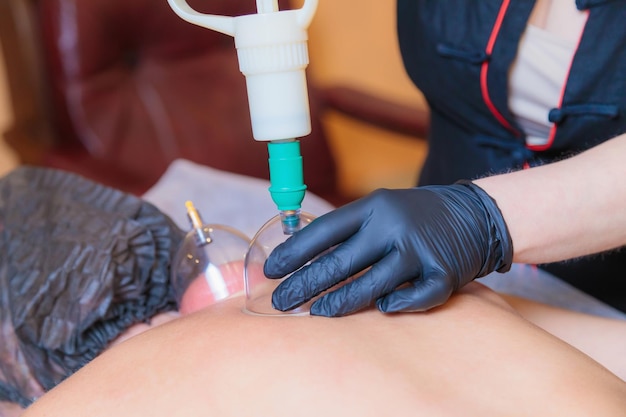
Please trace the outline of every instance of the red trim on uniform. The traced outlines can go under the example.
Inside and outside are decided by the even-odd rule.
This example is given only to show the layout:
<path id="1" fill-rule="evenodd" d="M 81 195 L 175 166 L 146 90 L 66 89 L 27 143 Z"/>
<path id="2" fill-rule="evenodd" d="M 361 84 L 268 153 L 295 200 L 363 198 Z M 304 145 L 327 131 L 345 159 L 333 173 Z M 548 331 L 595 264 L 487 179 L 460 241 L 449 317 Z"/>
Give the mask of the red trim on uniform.
<path id="1" fill-rule="evenodd" d="M 487 78 L 489 67 L 489 58 L 486 61 L 482 63 L 480 76 L 481 90 L 484 102 L 497 120 L 506 128 L 518 134 L 517 130 L 516 130 L 497 109 L 490 98 L 487 83 Z M 499 11 L 497 18 L 489 38 L 486 50 L 487 57 L 490 57 L 492 53 L 498 35 L 501 28 L 504 17 L 510 3 L 510 0 L 504 0 Z"/>
<path id="2" fill-rule="evenodd" d="M 527 148 L 534 151 L 543 151 L 548 149 L 552 146 L 557 130 L 557 126 L 554 122 L 549 133 L 548 141 L 544 144 L 538 145 L 527 145 Z M 558 109 L 562 107 L 563 100 L 566 88 L 576 53 L 575 51 L 572 57 L 570 63 L 565 80 L 564 80 L 561 91 L 558 106 L 557 104 Z M 586 21 L 580 34 L 575 50 L 576 51 L 579 49 L 582 39 L 584 32 L 584 26 L 586 26 Z M 586 15 L 587 21 L 589 17 L 589 10 L 585 11 Z"/>

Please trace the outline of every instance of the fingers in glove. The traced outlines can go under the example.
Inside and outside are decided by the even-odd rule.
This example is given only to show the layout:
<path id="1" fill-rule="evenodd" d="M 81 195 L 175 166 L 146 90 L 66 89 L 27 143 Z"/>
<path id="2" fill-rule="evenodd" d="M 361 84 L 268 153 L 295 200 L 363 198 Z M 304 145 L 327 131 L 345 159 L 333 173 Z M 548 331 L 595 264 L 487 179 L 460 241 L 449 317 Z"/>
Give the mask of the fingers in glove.
<path id="1" fill-rule="evenodd" d="M 272 306 L 280 311 L 286 311 L 297 307 L 376 262 L 384 256 L 384 248 L 363 242 L 368 239 L 363 236 L 355 235 L 355 236 L 313 262 L 296 272 L 279 284 L 272 296 Z"/>
<path id="2" fill-rule="evenodd" d="M 296 270 L 321 253 L 338 244 L 345 241 L 358 232 L 362 224 L 362 218 L 359 214 L 360 210 L 355 202 L 342 207 L 326 214 L 316 219 L 310 224 L 276 247 L 265 262 L 264 269 L 265 276 L 269 278 L 280 278 Z"/>
<path id="3" fill-rule="evenodd" d="M 426 311 L 437 306 L 441 305 L 447 301 L 453 292 L 454 286 L 452 278 L 441 274 L 432 274 L 424 279 L 417 279 L 412 281 L 409 286 L 400 288 L 377 300 L 377 307 L 382 312 L 388 313 L 397 312 L 415 312 Z"/>
<path id="4" fill-rule="evenodd" d="M 401 256 L 398 251 L 393 251 L 357 278 L 343 286 L 323 296 L 312 304 L 310 313 L 317 316 L 338 317 L 350 314 L 368 307 L 376 300 L 393 291 L 404 282 L 415 278 L 419 271 L 418 265 L 410 265 L 402 261 Z"/>

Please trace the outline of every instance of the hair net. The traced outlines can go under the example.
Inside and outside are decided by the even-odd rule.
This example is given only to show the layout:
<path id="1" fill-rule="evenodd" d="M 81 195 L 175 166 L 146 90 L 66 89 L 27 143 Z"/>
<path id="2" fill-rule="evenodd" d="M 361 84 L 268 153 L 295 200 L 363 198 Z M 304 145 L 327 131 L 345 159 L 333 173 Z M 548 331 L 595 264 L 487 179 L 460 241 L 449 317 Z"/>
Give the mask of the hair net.
<path id="1" fill-rule="evenodd" d="M 175 309 L 175 303 L 169 283 L 170 262 L 185 234 L 166 215 L 144 200 L 66 172 L 25 166 L 17 169 L 0 179 L 0 369 L 0 401 L 10 401 L 26 406 L 45 391 L 53 387 L 104 350 L 108 344 L 130 325 L 148 320 L 157 313 Z"/>

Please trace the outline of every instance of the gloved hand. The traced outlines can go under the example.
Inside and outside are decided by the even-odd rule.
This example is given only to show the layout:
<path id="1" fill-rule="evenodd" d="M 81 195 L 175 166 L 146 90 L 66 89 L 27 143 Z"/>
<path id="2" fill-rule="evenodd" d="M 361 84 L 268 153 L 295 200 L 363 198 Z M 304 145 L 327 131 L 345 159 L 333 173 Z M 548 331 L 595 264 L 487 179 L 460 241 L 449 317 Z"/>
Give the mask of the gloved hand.
<path id="1" fill-rule="evenodd" d="M 271 253 L 264 266 L 265 275 L 269 278 L 280 278 L 294 271 L 323 252 L 332 249 L 282 282 L 273 293 L 272 302 L 274 308 L 283 311 L 293 309 L 328 289 L 371 266 L 361 276 L 322 296 L 312 304 L 310 314 L 326 316 L 343 316 L 369 306 L 374 301 L 381 312 L 424 311 L 444 303 L 452 293 L 471 281 L 495 270 L 505 272 L 510 269 L 513 255 L 512 242 L 504 220 L 494 200 L 479 187 L 467 180 L 453 185 L 443 186 L 429 186 L 403 190 L 378 190 L 367 196 L 320 217 L 285 241 Z"/>

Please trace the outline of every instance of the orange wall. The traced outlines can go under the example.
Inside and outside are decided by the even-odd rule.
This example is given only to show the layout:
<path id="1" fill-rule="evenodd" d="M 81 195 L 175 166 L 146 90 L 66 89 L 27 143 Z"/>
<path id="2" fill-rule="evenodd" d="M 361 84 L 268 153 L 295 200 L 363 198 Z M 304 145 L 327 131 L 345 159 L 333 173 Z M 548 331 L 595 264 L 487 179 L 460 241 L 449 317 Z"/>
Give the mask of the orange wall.
<path id="1" fill-rule="evenodd" d="M 4 129 L 8 124 L 12 117 L 9 106 L 9 101 L 7 83 L 4 62 L 3 56 L 4 55 L 0 54 L 0 131 L 4 130 Z"/>
<path id="2" fill-rule="evenodd" d="M 309 29 L 310 73 L 317 81 L 333 83 L 337 82 L 355 84 L 373 92 L 408 103 L 423 104 L 422 96 L 406 75 L 401 59 L 396 34 L 396 2 L 392 0 L 319 0 L 318 10 Z"/>
<path id="3" fill-rule="evenodd" d="M 17 165 L 17 158 L 13 151 L 5 144 L 2 138 L 2 133 L 9 125 L 12 120 L 12 116 L 9 105 L 9 101 L 4 63 L 2 55 L 0 53 L 0 175 L 3 175 Z"/>
<path id="4" fill-rule="evenodd" d="M 396 0 L 319 0 L 318 10 L 309 29 L 310 65 L 307 76 L 321 84 L 349 84 L 380 96 L 423 108 L 425 104 L 422 95 L 412 83 L 405 72 L 399 50 L 396 33 Z M 413 139 L 372 128 L 337 115 L 330 115 L 325 122 L 330 133 L 331 145 L 339 163 L 340 189 L 354 197 L 359 197 L 377 188 L 401 188 L 415 185 L 426 151 L 426 144 Z"/>

